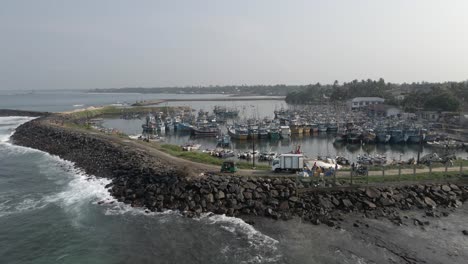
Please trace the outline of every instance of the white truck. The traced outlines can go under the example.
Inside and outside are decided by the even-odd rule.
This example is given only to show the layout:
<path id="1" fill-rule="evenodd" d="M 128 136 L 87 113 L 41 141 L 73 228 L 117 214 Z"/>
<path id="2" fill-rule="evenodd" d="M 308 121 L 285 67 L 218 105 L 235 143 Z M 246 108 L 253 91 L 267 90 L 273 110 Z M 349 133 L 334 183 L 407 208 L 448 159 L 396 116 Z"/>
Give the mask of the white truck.
<path id="1" fill-rule="evenodd" d="M 303 154 L 281 154 L 280 156 L 272 161 L 272 170 L 276 172 L 285 171 L 298 171 L 303 169 L 304 165 L 304 158 Z"/>

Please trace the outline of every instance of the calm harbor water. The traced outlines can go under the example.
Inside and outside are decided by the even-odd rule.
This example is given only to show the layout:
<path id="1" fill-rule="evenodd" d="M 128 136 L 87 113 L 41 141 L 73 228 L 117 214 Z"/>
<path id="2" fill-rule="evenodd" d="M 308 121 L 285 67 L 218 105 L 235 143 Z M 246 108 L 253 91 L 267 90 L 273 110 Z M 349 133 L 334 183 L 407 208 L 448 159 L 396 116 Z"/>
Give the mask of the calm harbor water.
<path id="1" fill-rule="evenodd" d="M 175 212 L 148 213 L 114 201 L 105 188 L 108 181 L 84 174 L 70 162 L 37 150 L 16 146 L 8 141 L 17 126 L 31 119 L 26 117 L 0 117 L 0 263 L 143 263 L 397 263 L 402 261 L 389 250 L 369 243 L 352 229 L 334 229 L 324 226 L 316 226 L 296 220 L 290 221 L 274 221 L 267 219 L 254 219 L 256 225 L 250 226 L 240 219 L 222 216 L 203 217 L 196 219 L 188 219 Z M 417 254 L 424 260 L 436 263 L 465 263 L 468 244 L 459 234 L 458 228 L 465 222 L 467 208 L 424 230 L 411 227 L 396 227 L 384 221 L 373 220 L 372 224 L 389 240 Z M 83 98 L 92 97 L 99 105 L 131 100 L 141 95 L 91 95 L 78 92 L 49 92 L 17 95 L 6 98 L 0 95 L 0 108 L 32 109 L 42 111 L 59 111 L 73 109 L 76 104 L 91 104 Z M 136 126 L 141 127 L 141 120 L 133 120 Z M 98 201 L 105 201 L 105 205 L 99 205 Z M 311 139 L 324 142 L 328 139 L 317 139 Z M 325 144 L 322 151 L 326 151 Z"/>
<path id="2" fill-rule="evenodd" d="M 308 135 L 292 135 L 291 138 L 274 141 L 265 139 L 255 141 L 255 149 L 261 151 L 271 151 L 279 153 L 286 153 L 291 151 L 300 146 L 305 155 L 311 158 L 315 158 L 318 156 L 328 156 L 332 157 L 341 156 L 345 157 L 355 163 L 359 155 L 385 155 L 389 162 L 393 160 L 407 160 L 411 158 L 416 158 L 420 149 L 419 145 L 409 144 L 366 144 L 368 145 L 352 144 L 334 143 L 335 134 L 319 133 Z M 164 142 L 177 145 L 182 145 L 191 142 L 203 145 L 200 149 L 216 149 L 217 139 L 213 137 L 195 137 L 186 132 L 176 132 L 164 132 Z M 113 128 L 130 135 L 137 135 L 142 133 L 141 126 L 145 119 L 135 119 L 129 120 L 125 119 L 113 118 L 111 119 L 105 119 L 101 126 L 108 128 Z M 237 152 L 244 152 L 252 149 L 253 145 L 252 141 L 245 141 L 233 140 L 231 148 Z M 439 149 L 435 149 L 424 145 L 421 149 L 421 157 L 426 154 L 440 151 Z M 455 154 L 459 157 L 467 158 L 468 154 L 462 150 L 456 150 Z M 211 106 L 204 106 L 207 110 Z M 266 103 L 270 101 L 265 101 L 266 105 L 272 107 Z M 264 110 L 266 113 L 270 113 Z"/>

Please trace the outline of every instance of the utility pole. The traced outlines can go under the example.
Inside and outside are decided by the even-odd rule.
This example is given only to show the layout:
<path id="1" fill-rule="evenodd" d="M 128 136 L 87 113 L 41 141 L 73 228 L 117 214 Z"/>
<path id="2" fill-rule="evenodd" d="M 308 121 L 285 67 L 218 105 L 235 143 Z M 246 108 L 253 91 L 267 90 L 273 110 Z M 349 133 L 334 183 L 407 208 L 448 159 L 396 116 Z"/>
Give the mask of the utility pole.
<path id="1" fill-rule="evenodd" d="M 253 150 L 252 155 L 253 165 L 253 169 L 255 169 L 255 136 L 253 136 L 252 139 L 252 146 Z"/>
<path id="2" fill-rule="evenodd" d="M 422 150 L 422 137 L 423 137 L 420 129 L 419 131 L 419 146 L 417 158 L 417 163 L 419 166 L 420 158 L 420 154 Z"/>

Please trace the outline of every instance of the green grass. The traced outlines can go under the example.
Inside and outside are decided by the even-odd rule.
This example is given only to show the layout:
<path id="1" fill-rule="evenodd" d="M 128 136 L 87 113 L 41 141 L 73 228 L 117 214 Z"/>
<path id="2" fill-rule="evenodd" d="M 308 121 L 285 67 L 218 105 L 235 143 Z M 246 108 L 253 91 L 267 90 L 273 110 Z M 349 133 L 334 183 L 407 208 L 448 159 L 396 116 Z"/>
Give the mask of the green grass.
<path id="1" fill-rule="evenodd" d="M 204 153 L 195 151 L 183 151 L 181 147 L 176 145 L 168 144 L 161 144 L 158 148 L 163 151 L 173 156 L 181 158 L 200 163 L 215 165 L 221 166 L 224 160 L 210 155 L 208 153 Z M 237 167 L 240 169 L 251 169 L 253 163 L 240 161 L 236 163 Z M 270 166 L 263 164 L 256 164 L 256 170 L 269 170 Z"/>
<path id="2" fill-rule="evenodd" d="M 428 169 L 429 167 L 425 165 L 421 164 L 413 165 L 404 164 L 402 165 L 385 165 L 383 166 L 385 170 L 398 170 L 398 168 L 405 169 L 413 169 L 414 166 L 416 166 L 416 169 Z M 458 159 L 453 162 L 453 167 L 459 167 L 460 165 L 467 166 L 468 166 L 468 160 L 464 159 Z M 380 171 L 382 170 L 382 166 L 376 165 L 367 165 L 368 170 L 371 171 Z M 445 164 L 436 162 L 438 163 L 432 163 L 432 168 L 444 168 Z M 349 171 L 352 169 L 349 167 L 344 167 L 340 170 L 343 171 Z"/>
<path id="3" fill-rule="evenodd" d="M 155 107 L 146 107 L 140 106 L 124 108 L 120 108 L 112 106 L 106 106 L 101 108 L 96 109 L 84 110 L 73 112 L 66 115 L 72 119 L 95 118 L 101 116 L 111 116 L 120 115 L 124 113 L 135 113 L 156 112 L 173 112 L 174 110 L 184 108 L 182 107 L 169 107 L 165 106 Z"/>
<path id="4" fill-rule="evenodd" d="M 372 183 L 398 182 L 416 182 L 420 181 L 443 180 L 453 180 L 460 179 L 460 171 L 449 171 L 447 172 L 428 172 L 412 174 L 393 175 L 377 176 L 368 176 L 368 180 L 366 176 L 353 176 L 353 184 L 366 184 L 367 182 Z M 343 176 L 337 178 L 337 181 L 344 183 L 350 183 L 351 179 L 350 177 L 341 177 Z M 464 172 L 465 175 L 468 172 Z"/>

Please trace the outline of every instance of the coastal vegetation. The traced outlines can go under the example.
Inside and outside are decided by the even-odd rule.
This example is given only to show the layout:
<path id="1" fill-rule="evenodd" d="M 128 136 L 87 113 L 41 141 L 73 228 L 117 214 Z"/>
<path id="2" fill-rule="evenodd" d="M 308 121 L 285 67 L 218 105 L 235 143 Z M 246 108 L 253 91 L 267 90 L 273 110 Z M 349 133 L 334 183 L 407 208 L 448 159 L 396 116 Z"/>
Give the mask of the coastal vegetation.
<path id="1" fill-rule="evenodd" d="M 291 89 L 288 93 L 285 99 L 287 103 L 296 104 L 301 104 L 331 102 L 331 103 L 344 102 L 356 97 L 380 97 L 385 99 L 387 104 L 394 105 L 402 107 L 406 111 L 413 112 L 420 109 L 438 111 L 457 111 L 468 108 L 465 102 L 468 97 L 468 82 L 462 82 L 429 83 L 427 82 L 407 84 L 409 83 L 398 84 L 386 82 L 381 78 L 378 80 L 355 80 L 340 84 L 336 81 L 332 84 L 323 85 L 319 83 L 302 87 L 298 89 Z"/>
<path id="2" fill-rule="evenodd" d="M 171 112 L 184 107 L 170 107 L 166 106 L 150 107 L 139 106 L 122 108 L 123 107 L 107 106 L 91 108 L 80 109 L 73 111 L 64 113 L 66 117 L 72 120 L 76 120 L 87 119 L 105 116 L 109 117 L 110 116 L 116 116 L 124 114 L 156 112 Z"/>

